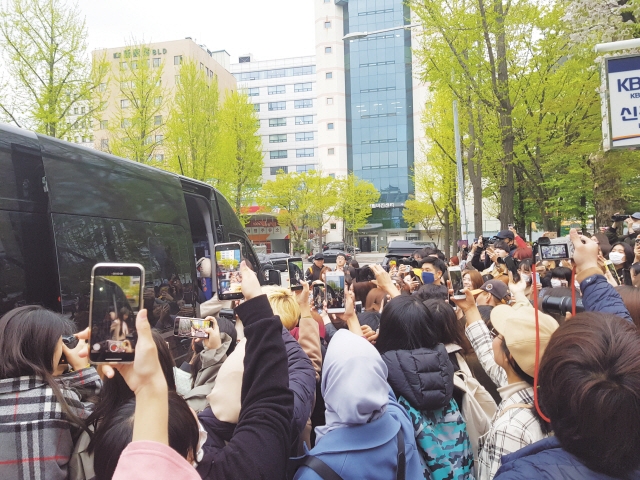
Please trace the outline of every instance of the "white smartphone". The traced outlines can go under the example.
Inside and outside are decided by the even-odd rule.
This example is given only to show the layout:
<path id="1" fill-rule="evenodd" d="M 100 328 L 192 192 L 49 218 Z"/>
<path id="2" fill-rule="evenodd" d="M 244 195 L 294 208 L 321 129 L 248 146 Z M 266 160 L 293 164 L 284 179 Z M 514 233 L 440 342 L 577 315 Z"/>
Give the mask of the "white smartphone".
<path id="1" fill-rule="evenodd" d="M 326 293 L 325 291 L 327 306 L 327 313 L 345 313 L 345 294 L 344 290 L 345 284 L 345 277 L 343 274 L 339 274 L 335 272 L 327 272 L 326 277 Z"/>
<path id="2" fill-rule="evenodd" d="M 449 278 L 451 282 L 452 288 L 454 293 L 452 297 L 454 299 L 461 300 L 465 298 L 465 295 L 461 293 L 464 288 L 462 280 L 462 274 L 460 266 L 452 266 L 448 268 Z"/>

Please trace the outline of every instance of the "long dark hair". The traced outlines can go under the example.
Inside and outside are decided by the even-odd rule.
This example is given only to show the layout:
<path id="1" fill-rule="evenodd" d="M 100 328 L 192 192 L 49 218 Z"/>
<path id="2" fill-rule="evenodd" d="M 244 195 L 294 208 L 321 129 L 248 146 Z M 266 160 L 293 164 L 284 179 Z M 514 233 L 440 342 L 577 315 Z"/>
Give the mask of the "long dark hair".
<path id="1" fill-rule="evenodd" d="M 433 328 L 439 332 L 438 342 L 445 344 L 455 344 L 462 348 L 462 353 L 465 355 L 473 351 L 471 344 L 465 335 L 463 326 L 458 320 L 453 308 L 447 303 L 441 300 L 434 299 L 430 299 L 423 302 L 431 314 Z"/>
<path id="2" fill-rule="evenodd" d="M 433 322 L 429 311 L 418 297 L 411 295 L 404 295 L 393 298 L 385 306 L 381 316 L 378 340 L 375 345 L 380 353 L 395 350 L 412 350 L 420 348 L 433 348 L 439 343 L 437 333 L 432 326 Z"/>
<path id="3" fill-rule="evenodd" d="M 134 418 L 136 401 L 135 397 L 121 404 L 112 414 L 105 418 L 96 432 L 92 441 L 95 445 L 94 452 L 94 470 L 98 480 L 112 478 L 121 455 L 123 451 L 132 440 Z M 199 435 L 198 424 L 186 401 L 175 392 L 170 391 L 168 397 L 169 419 L 169 446 L 184 458 L 188 457 L 190 452 L 195 460 L 198 449 Z"/>
<path id="4" fill-rule="evenodd" d="M 2 357 L 0 364 L 0 379 L 16 378 L 26 376 L 36 376 L 42 378 L 52 390 L 64 413 L 72 424 L 84 429 L 84 423 L 71 409 L 60 387 L 54 378 L 53 373 L 57 365 L 53 365 L 54 355 L 62 335 L 69 335 L 74 333 L 74 324 L 63 316 L 39 306 L 31 305 L 13 309 L 0 318 L 0 350 Z"/>

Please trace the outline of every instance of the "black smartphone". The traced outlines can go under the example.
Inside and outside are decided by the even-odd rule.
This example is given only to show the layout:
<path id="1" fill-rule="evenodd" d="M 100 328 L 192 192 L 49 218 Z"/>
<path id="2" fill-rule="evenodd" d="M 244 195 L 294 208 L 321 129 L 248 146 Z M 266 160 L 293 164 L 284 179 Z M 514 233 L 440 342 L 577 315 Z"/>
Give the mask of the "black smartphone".
<path id="1" fill-rule="evenodd" d="M 345 294 L 344 290 L 345 282 L 345 278 L 343 274 L 339 274 L 335 272 L 328 272 L 326 275 L 326 290 L 327 312 L 330 313 L 345 313 Z"/>
<path id="2" fill-rule="evenodd" d="M 358 315 L 358 313 L 362 313 L 363 307 L 362 302 L 360 301 L 356 301 L 355 304 L 355 311 Z"/>
<path id="3" fill-rule="evenodd" d="M 62 335 L 62 338 L 63 344 L 68 347 L 66 348 L 73 349 L 77 346 L 79 341 L 77 337 L 74 335 Z M 68 360 L 67 360 L 65 355 L 63 351 L 60 359 L 59 364 L 68 364 Z"/>
<path id="4" fill-rule="evenodd" d="M 304 288 L 299 282 L 304 279 L 303 268 L 303 263 L 302 258 L 292 257 L 287 260 L 290 288 L 292 291 L 301 290 Z"/>
<path id="5" fill-rule="evenodd" d="M 318 312 L 322 311 L 324 307 L 325 295 L 326 289 L 324 284 L 313 284 L 313 303 L 314 307 Z"/>
<path id="6" fill-rule="evenodd" d="M 216 262 L 216 275 L 218 294 L 219 300 L 227 300 L 242 299 L 241 284 L 242 279 L 240 271 L 240 264 L 242 260 L 241 245 L 237 242 L 218 244 L 214 246 Z"/>
<path id="7" fill-rule="evenodd" d="M 515 283 L 519 283 L 521 279 L 519 269 L 518 271 L 518 266 L 514 258 L 510 256 L 508 256 L 504 258 L 504 262 L 507 267 L 507 268 L 512 274 L 513 280 Z"/>
<path id="8" fill-rule="evenodd" d="M 208 335 L 205 330 L 211 327 L 211 321 L 196 318 L 182 317 L 176 316 L 174 324 L 174 336 L 196 338 L 207 338 Z"/>
<path id="9" fill-rule="evenodd" d="M 461 292 L 463 289 L 462 274 L 460 266 L 453 266 L 448 268 L 448 272 L 452 287 L 454 293 L 452 298 L 457 299 L 464 299 L 465 297 Z"/>
<path id="10" fill-rule="evenodd" d="M 375 280 L 375 275 L 372 269 L 368 266 L 360 268 L 355 268 L 356 274 L 356 282 L 366 282 L 370 281 Z"/>
<path id="11" fill-rule="evenodd" d="M 91 277 L 90 308 L 89 312 L 90 340 L 90 362 L 95 364 L 108 363 L 130 363 L 134 360 L 137 337 L 135 326 L 136 315 L 142 307 L 145 278 L 145 271 L 143 265 L 137 264 L 100 263 L 93 267 Z"/>

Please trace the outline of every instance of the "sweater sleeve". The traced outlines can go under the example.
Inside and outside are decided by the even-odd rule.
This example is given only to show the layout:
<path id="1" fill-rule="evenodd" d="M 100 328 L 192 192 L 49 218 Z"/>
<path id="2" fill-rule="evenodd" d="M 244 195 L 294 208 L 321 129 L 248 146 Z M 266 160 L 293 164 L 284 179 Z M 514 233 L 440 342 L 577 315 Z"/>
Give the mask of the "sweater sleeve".
<path id="1" fill-rule="evenodd" d="M 496 363 L 494 358 L 491 335 L 484 321 L 478 320 L 470 325 L 465 329 L 465 333 L 471 344 L 483 369 L 492 380 L 496 386 L 500 387 L 507 384 L 507 376 L 505 370 Z"/>
<path id="2" fill-rule="evenodd" d="M 302 317 L 299 323 L 299 327 L 298 340 L 303 350 L 308 356 L 312 363 L 315 371 L 316 382 L 319 381 L 321 369 L 322 369 L 322 360 L 320 338 L 319 327 L 317 322 L 312 318 L 308 318 Z"/>
<path id="3" fill-rule="evenodd" d="M 514 240 L 518 248 L 523 248 L 527 246 L 527 242 L 518 235 L 515 235 Z"/>
<path id="4" fill-rule="evenodd" d="M 147 479 L 160 480 L 199 480 L 200 478 L 196 471 L 188 462 L 169 446 L 149 441 L 137 441 L 129 444 L 121 454 L 114 473 L 113 480 Z"/>
<path id="5" fill-rule="evenodd" d="M 583 303 L 586 311 L 597 311 L 616 315 L 630 322 L 633 322 L 630 315 L 619 294 L 614 287 L 609 284 L 604 276 L 599 274 L 594 274 L 581 281 L 580 287 L 583 297 Z"/>
<path id="6" fill-rule="evenodd" d="M 280 480 L 284 478 L 290 444 L 290 428 L 293 411 L 293 396 L 289 388 L 287 356 L 282 335 L 282 325 L 278 317 L 274 316 L 266 296 L 262 295 L 243 303 L 235 310 L 245 325 L 245 335 L 247 340 L 241 398 L 242 403 L 239 420 L 230 442 L 222 449 L 204 457 L 200 464 L 199 470 L 203 478 L 217 479 L 230 478 L 255 478 Z"/>

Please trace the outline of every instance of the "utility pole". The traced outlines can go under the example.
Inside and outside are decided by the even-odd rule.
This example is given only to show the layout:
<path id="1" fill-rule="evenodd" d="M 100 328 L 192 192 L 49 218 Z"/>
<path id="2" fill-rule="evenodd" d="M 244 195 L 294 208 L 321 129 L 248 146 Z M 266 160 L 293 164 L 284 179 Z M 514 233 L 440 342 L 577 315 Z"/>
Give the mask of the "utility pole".
<path id="1" fill-rule="evenodd" d="M 465 201 L 465 194 L 463 170 L 462 159 L 462 149 L 458 116 L 458 104 L 457 100 L 453 100 L 454 125 L 454 129 L 456 152 L 457 174 L 457 180 L 459 193 L 458 197 L 460 214 L 461 238 L 463 240 L 468 240 L 467 235 L 467 223 Z"/>

